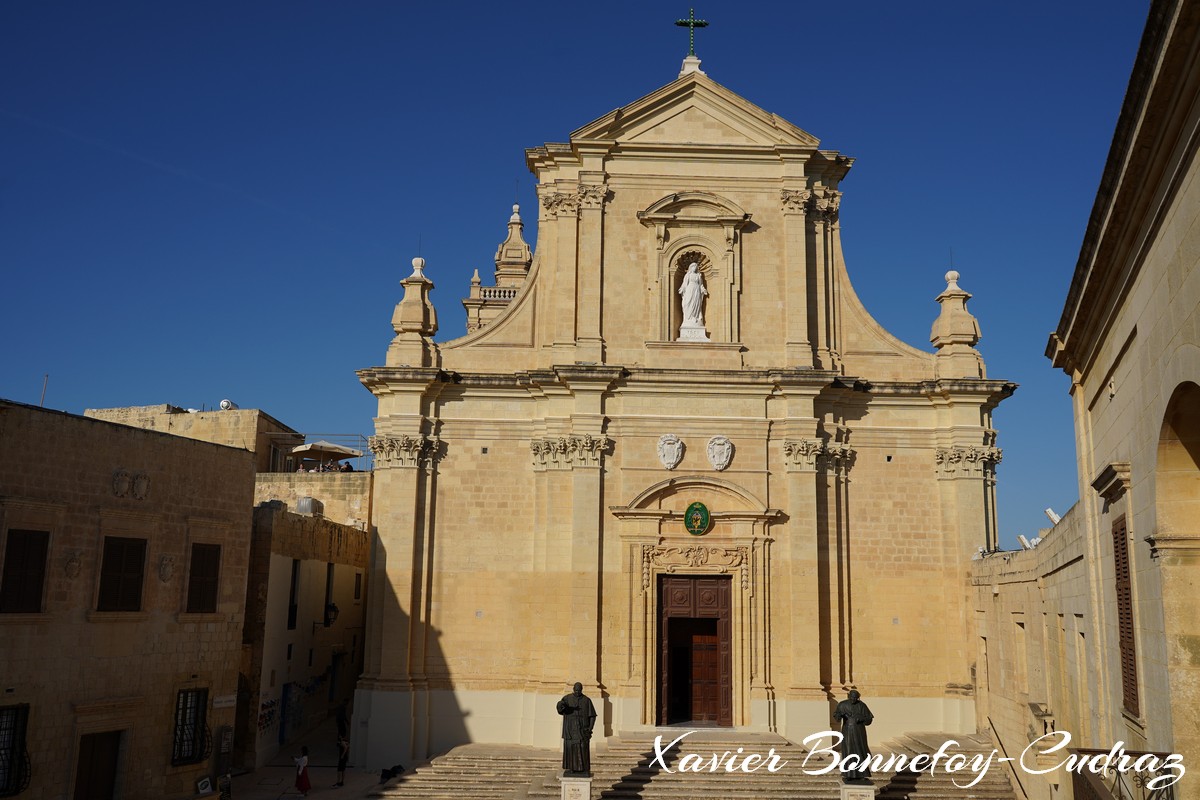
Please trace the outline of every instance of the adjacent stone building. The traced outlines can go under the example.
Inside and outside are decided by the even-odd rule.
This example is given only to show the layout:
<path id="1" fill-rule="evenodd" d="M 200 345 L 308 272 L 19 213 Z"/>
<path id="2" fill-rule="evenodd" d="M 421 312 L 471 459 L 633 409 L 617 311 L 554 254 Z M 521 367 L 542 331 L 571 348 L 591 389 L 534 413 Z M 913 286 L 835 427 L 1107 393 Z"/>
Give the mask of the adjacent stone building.
<path id="1" fill-rule="evenodd" d="M 0 794 L 8 796 L 25 785 L 21 798 L 47 800 L 75 796 L 158 798 L 193 797 L 199 779 L 212 776 L 230 759 L 251 526 L 254 456 L 247 451 L 0 400 L 0 691 Z M 80 786 L 91 787 L 96 794 L 75 794 Z"/>
<path id="2" fill-rule="evenodd" d="M 305 443 L 305 436 L 258 409 L 242 409 L 232 405 L 213 411 L 195 411 L 165 404 L 88 410 L 85 416 L 189 438 L 242 447 L 251 453 L 256 472 L 251 479 L 253 498 L 245 507 L 245 517 L 254 516 L 250 550 L 238 554 L 249 575 L 244 592 L 245 624 L 236 632 L 240 651 L 233 764 L 251 769 L 268 763 L 283 745 L 327 717 L 351 698 L 363 661 L 366 572 L 370 549 L 367 531 L 373 475 L 369 472 L 292 472 L 299 459 L 292 459 L 292 450 Z"/>
<path id="3" fill-rule="evenodd" d="M 832 704 L 858 686 L 877 715 L 876 737 L 913 729 L 975 732 L 975 618 L 967 601 L 970 556 L 995 546 L 994 469 L 1000 458 L 991 412 L 1016 387 L 987 376 L 958 274 L 929 271 L 930 307 L 934 353 L 909 346 L 880 328 L 856 297 L 842 256 L 840 200 L 852 159 L 711 80 L 690 57 L 677 80 L 576 130 L 567 140 L 526 151 L 540 202 L 536 253 L 525 242 L 517 209 L 496 257 L 495 287 L 471 280 L 467 336 L 441 344 L 423 259 L 405 280 L 384 365 L 358 372 L 378 400 L 372 523 L 378 535 L 372 569 L 366 662 L 355 708 L 355 759 L 382 767 L 469 741 L 555 745 L 559 728 L 554 702 L 578 680 L 600 709 L 599 736 L 686 720 L 800 738 L 829 727 Z"/>
<path id="4" fill-rule="evenodd" d="M 1011 755 L 1051 730 L 1070 732 L 1073 746 L 1108 750 L 1118 741 L 1128 750 L 1181 754 L 1190 773 L 1200 766 L 1200 562 L 1200 138 L 1200 4 L 1191 0 L 1157 0 L 1153 4 L 1062 315 L 1045 354 L 1071 378 L 1081 499 L 1032 549 L 977 561 L 972 577 L 979 640 L 980 710 Z M 1072 797 L 1071 776 L 1060 771 L 1044 777 L 1020 775 L 1030 796 Z M 1200 781 L 1190 774 L 1174 788 L 1176 798 L 1200 798 Z M 1089 778 L 1075 778 L 1074 797 L 1090 797 Z"/>
<path id="5" fill-rule="evenodd" d="M 226 399 L 219 410 L 186 409 L 168 404 L 84 410 L 85 416 L 194 439 L 245 449 L 255 454 L 256 472 L 292 472 L 297 465 L 287 457 L 294 447 L 304 444 L 304 436 L 259 409 L 241 409 Z"/>
<path id="6" fill-rule="evenodd" d="M 249 768 L 263 766 L 279 752 L 280 746 L 311 728 L 351 698 L 362 666 L 367 567 L 371 541 L 367 531 L 325 519 L 320 513 L 294 514 L 281 500 L 263 502 L 255 510 L 247 589 L 242 665 L 243 691 L 239 696 L 236 752 L 237 762 Z M 308 477 L 338 479 L 337 474 L 321 474 Z"/>

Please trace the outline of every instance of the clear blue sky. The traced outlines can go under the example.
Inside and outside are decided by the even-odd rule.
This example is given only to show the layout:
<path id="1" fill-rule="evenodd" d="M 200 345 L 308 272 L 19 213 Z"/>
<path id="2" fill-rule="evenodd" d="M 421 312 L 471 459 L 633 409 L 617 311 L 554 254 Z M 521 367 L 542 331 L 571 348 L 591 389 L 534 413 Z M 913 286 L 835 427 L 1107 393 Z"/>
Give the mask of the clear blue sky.
<path id="1" fill-rule="evenodd" d="M 688 6 L 661 2 L 555 3 L 267 2 L 14 2 L 0 4 L 0 265 L 4 276 L 0 396 L 36 405 L 48 372 L 47 407 L 66 410 L 159 403 L 211 408 L 226 396 L 308 432 L 371 433 L 375 403 L 353 372 L 383 362 L 392 310 L 417 249 L 427 259 L 444 340 L 464 332 L 463 298 L 475 267 L 486 279 L 514 197 L 534 216 L 533 177 L 524 169 L 523 148 L 566 139 L 570 131 L 673 80 L 686 49 L 686 31 L 672 25 Z M 1046 525 L 1042 507 L 1066 511 L 1078 494 L 1067 380 L 1042 355 L 1048 334 L 1057 324 L 1148 9 L 1148 1 L 880 2 L 725 2 L 695 9 L 711 26 L 697 32 L 697 51 L 710 77 L 858 160 L 843 186 L 842 231 L 851 280 L 873 316 L 902 339 L 925 349 L 951 249 L 981 328 L 989 375 L 1022 384 L 995 416 L 1005 454 L 999 481 L 1002 542 Z"/>

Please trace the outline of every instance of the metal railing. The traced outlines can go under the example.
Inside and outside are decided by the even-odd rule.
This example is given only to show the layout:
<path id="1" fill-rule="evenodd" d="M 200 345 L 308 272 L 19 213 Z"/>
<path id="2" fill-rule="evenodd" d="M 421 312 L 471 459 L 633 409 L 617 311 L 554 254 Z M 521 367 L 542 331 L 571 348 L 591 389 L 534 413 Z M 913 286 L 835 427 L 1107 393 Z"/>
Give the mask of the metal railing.
<path id="1" fill-rule="evenodd" d="M 1123 751 L 1129 763 L 1139 765 L 1137 770 L 1122 771 L 1111 767 L 1103 768 L 1098 774 L 1086 769 L 1073 771 L 1072 788 L 1075 800 L 1175 800 L 1174 786 L 1178 776 L 1175 770 L 1168 767 L 1170 754 L 1153 752 Z M 1078 748 L 1071 751 L 1081 759 L 1089 759 L 1096 756 L 1107 756 L 1109 751 Z M 1145 755 L 1154 757 L 1153 761 L 1145 760 L 1147 769 L 1141 768 Z"/>
<path id="2" fill-rule="evenodd" d="M 297 438 L 303 444 L 311 444 L 321 440 L 362 452 L 362 456 L 340 460 L 350 462 L 356 471 L 361 472 L 370 471 L 373 467 L 374 458 L 369 447 L 369 440 L 366 435 L 357 433 L 274 433 L 268 435 L 273 443 L 278 445 L 281 451 L 278 460 L 278 464 L 271 472 L 293 472 L 299 467 L 299 461 L 290 455 L 291 448 L 297 445 Z"/>

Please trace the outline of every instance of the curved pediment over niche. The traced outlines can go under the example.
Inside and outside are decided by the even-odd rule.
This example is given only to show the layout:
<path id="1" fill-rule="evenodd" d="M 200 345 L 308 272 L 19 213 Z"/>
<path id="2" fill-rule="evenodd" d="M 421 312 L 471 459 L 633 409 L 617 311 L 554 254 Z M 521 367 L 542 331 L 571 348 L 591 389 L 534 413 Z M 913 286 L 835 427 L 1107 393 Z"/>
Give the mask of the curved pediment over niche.
<path id="1" fill-rule="evenodd" d="M 693 502 L 704 502 L 715 512 L 732 512 L 763 517 L 773 516 L 779 512 L 767 508 L 763 502 L 751 492 L 738 484 L 724 479 L 702 475 L 687 475 L 673 477 L 649 486 L 630 501 L 626 506 L 609 508 L 617 518 L 625 516 L 641 516 L 647 512 L 660 514 L 664 512 L 681 514 Z"/>
<path id="2" fill-rule="evenodd" d="M 653 203 L 646 209 L 638 213 L 638 218 L 645 223 L 668 222 L 704 221 L 721 224 L 733 224 L 738 225 L 749 220 L 750 215 L 737 204 L 730 200 L 710 192 L 694 191 L 670 194 Z"/>

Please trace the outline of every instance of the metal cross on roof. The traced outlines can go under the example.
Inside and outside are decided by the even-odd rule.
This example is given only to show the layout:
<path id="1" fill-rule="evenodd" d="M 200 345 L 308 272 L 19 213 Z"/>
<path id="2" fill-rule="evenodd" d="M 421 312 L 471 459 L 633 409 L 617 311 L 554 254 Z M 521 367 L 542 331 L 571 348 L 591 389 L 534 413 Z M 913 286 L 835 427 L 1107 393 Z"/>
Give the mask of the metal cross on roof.
<path id="1" fill-rule="evenodd" d="M 695 57 L 694 42 L 694 36 L 695 28 L 707 27 L 709 23 L 707 21 L 695 19 L 694 12 L 694 8 L 689 9 L 689 19 L 679 19 L 674 23 L 678 26 L 689 27 L 689 57 Z"/>

